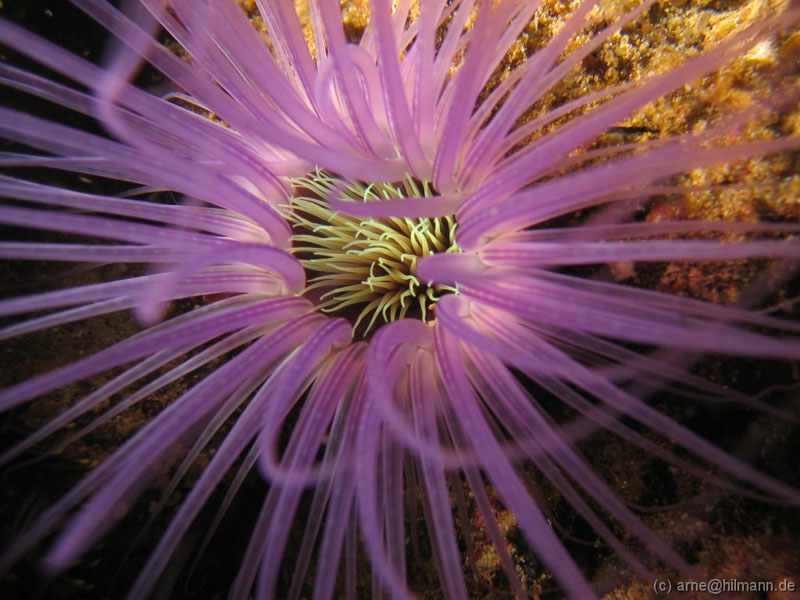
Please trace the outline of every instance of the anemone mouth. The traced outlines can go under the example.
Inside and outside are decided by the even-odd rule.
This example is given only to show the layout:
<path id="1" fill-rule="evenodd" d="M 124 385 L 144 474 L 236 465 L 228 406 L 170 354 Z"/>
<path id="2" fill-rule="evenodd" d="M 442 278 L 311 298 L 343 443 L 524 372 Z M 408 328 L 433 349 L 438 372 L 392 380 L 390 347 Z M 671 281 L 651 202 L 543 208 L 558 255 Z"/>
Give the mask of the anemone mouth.
<path id="1" fill-rule="evenodd" d="M 293 192 L 285 214 L 293 229 L 291 253 L 298 258 L 307 273 L 307 285 L 301 294 L 313 301 L 318 310 L 346 318 L 352 323 L 354 337 L 367 338 L 382 323 L 388 323 L 400 318 L 417 318 L 424 321 L 432 320 L 432 306 L 446 293 L 457 293 L 455 286 L 435 285 L 419 279 L 416 269 L 419 258 L 433 254 L 461 252 L 455 240 L 456 221 L 454 216 L 427 218 L 410 218 L 398 217 L 366 218 L 337 211 L 330 207 L 328 200 L 334 198 L 349 201 L 378 201 L 386 199 L 435 196 L 430 183 L 408 177 L 400 182 L 389 183 L 375 182 L 371 183 L 346 181 L 322 171 L 292 180 Z"/>

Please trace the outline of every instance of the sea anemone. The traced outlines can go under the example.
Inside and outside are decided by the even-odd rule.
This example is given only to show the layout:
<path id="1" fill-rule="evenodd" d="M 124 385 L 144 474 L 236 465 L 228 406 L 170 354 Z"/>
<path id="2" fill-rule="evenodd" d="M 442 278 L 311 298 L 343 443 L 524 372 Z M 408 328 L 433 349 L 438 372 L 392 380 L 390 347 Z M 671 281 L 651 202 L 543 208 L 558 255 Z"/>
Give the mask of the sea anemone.
<path id="1" fill-rule="evenodd" d="M 269 485 L 231 589 L 230 598 L 300 597 L 313 579 L 313 598 L 356 597 L 361 551 L 369 558 L 375 595 L 410 596 L 407 538 L 416 546 L 419 510 L 445 597 L 469 596 L 463 565 L 466 492 L 514 594 L 527 597 L 496 514 L 503 509 L 554 580 L 573 598 L 591 598 L 596 592 L 565 546 L 531 486 L 532 466 L 634 573 L 651 578 L 656 560 L 687 575 L 696 573 L 688 561 L 650 528 L 581 455 L 580 442 L 600 429 L 724 489 L 796 506 L 798 490 L 722 450 L 648 402 L 659 393 L 737 402 L 794 420 L 792 413 L 706 380 L 691 369 L 698 356 L 710 353 L 787 360 L 800 358 L 797 323 L 746 307 L 776 283 L 742 291 L 739 304 L 721 305 L 617 282 L 595 266 L 800 257 L 796 223 L 643 219 L 647 199 L 717 192 L 717 186 L 674 179 L 681 173 L 796 148 L 798 136 L 749 138 L 741 132 L 756 118 L 797 102 L 790 68 L 775 67 L 767 96 L 686 133 L 613 143 L 607 136 L 648 105 L 771 40 L 800 18 L 800 8 L 784 6 L 671 67 L 577 93 L 564 83 L 614 37 L 658 8 L 654 0 L 627 6 L 586 0 L 573 2 L 549 41 L 519 45 L 535 29 L 542 3 L 532 0 L 373 0 L 360 27 L 348 23 L 337 0 L 235 2 L 231 0 L 136 0 L 117 8 L 105 0 L 71 0 L 111 33 L 112 42 L 99 66 L 7 21 L 0 21 L 0 42 L 50 71 L 0 63 L 2 84 L 91 119 L 67 125 L 36 111 L 0 107 L 0 133 L 15 145 L 0 158 L 9 173 L 0 177 L 0 223 L 58 234 L 0 243 L 0 256 L 17 260 L 153 265 L 150 272 L 1 300 L 0 316 L 38 313 L 0 329 L 4 339 L 131 309 L 145 328 L 112 345 L 11 385 L 0 394 L 0 408 L 6 411 L 89 378 L 95 387 L 0 456 L 6 464 L 72 423 L 83 425 L 55 445 L 62 448 L 166 388 L 181 392 L 24 531 L 2 554 L 1 570 L 53 535 L 43 566 L 52 573 L 65 569 L 113 527 L 160 473 L 169 473 L 159 512 L 184 479 L 193 479 L 130 591 L 130 598 L 148 598 L 215 490 L 227 486 L 219 514 L 224 514 L 249 472 L 259 470 Z M 154 74 L 136 77 L 145 62 L 166 81 L 157 93 Z"/>

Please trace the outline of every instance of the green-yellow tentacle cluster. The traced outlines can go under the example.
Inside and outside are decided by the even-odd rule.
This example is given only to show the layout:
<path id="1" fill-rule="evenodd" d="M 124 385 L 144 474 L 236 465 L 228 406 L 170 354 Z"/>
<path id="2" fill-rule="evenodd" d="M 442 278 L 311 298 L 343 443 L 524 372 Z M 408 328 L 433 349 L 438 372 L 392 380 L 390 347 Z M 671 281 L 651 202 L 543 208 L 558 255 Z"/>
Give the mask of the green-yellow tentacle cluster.
<path id="1" fill-rule="evenodd" d="M 418 258 L 436 253 L 460 251 L 455 241 L 456 222 L 453 217 L 431 218 L 365 218 L 344 214 L 331 209 L 325 200 L 334 196 L 344 200 L 377 201 L 382 199 L 432 196 L 429 184 L 408 178 L 400 183 L 343 184 L 341 180 L 321 172 L 293 180 L 295 189 L 288 214 L 294 229 L 292 250 L 309 274 L 308 284 L 303 293 L 314 297 L 320 310 L 331 313 L 352 307 L 354 332 L 364 323 L 363 335 L 367 334 L 380 316 L 386 322 L 409 316 L 417 316 L 426 321 L 430 310 L 442 293 L 457 291 L 449 286 L 431 286 L 419 280 L 415 274 Z"/>

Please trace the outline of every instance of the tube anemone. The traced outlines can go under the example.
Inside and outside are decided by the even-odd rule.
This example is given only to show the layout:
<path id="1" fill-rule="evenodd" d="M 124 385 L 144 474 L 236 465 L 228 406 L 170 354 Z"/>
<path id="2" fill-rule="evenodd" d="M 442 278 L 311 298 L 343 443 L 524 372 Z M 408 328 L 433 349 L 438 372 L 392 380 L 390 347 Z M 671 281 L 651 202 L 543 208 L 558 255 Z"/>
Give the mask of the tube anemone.
<path id="1" fill-rule="evenodd" d="M 622 581 L 647 581 L 675 572 L 685 579 L 720 575 L 690 556 L 667 527 L 656 528 L 625 480 L 591 456 L 592 445 L 621 444 L 695 486 L 797 509 L 797 483 L 754 466 L 672 407 L 717 404 L 796 425 L 796 407 L 769 400 L 779 381 L 741 392 L 714 378 L 710 360 L 762 359 L 785 370 L 800 357 L 800 325 L 769 305 L 799 258 L 796 172 L 789 151 L 797 149 L 796 4 L 754 0 L 729 8 L 638 2 L 503 0 L 417 1 L 235 0 L 70 0 L 109 34 L 102 60 L 97 62 L 2 18 L 0 40 L 14 59 L 0 64 L 0 82 L 13 93 L 0 111 L 0 133 L 10 145 L 0 156 L 0 222 L 11 228 L 0 254 L 11 261 L 79 263 L 55 288 L 0 299 L 1 339 L 12 340 L 11 354 L 50 367 L 5 374 L 0 409 L 17 417 L 32 400 L 48 414 L 0 453 L 3 466 L 40 452 L 66 454 L 115 427 L 129 433 L 71 488 L 23 526 L 0 553 L 0 570 L 20 579 L 25 557 L 38 556 L 48 574 L 61 574 L 86 555 L 110 571 L 114 529 L 135 523 L 134 575 L 119 584 L 130 599 L 191 595 L 176 582 L 196 573 L 187 557 L 204 554 L 225 539 L 228 597 L 261 599 L 431 595 L 431 585 L 447 598 L 484 597 L 495 580 L 520 599 L 550 588 L 582 600 L 604 592 L 598 565 L 611 565 Z M 86 322 L 90 346 L 53 365 L 49 348 L 33 356 L 27 341 Z M 735 273 L 728 304 L 709 302 L 711 276 L 692 288 L 692 269 L 725 270 Z M 139 324 L 108 344 L 94 337 L 93 324 L 131 310 Z M 597 552 L 586 562 L 571 543 L 580 534 Z M 200 596 L 223 593 L 207 581 Z"/>

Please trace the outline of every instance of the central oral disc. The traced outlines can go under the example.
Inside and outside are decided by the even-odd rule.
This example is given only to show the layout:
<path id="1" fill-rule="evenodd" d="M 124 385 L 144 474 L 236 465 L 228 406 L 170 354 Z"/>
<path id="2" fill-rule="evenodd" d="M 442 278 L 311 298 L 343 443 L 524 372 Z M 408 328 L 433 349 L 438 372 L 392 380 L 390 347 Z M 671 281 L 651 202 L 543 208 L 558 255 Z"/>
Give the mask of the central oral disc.
<path id="1" fill-rule="evenodd" d="M 455 239 L 456 223 L 454 217 L 424 218 L 365 218 L 331 210 L 326 200 L 336 194 L 337 200 L 380 201 L 385 199 L 432 196 L 430 184 L 409 178 L 399 183 L 344 183 L 338 178 L 320 172 L 295 180 L 287 218 L 293 224 L 292 252 L 300 261 L 308 274 L 308 285 L 302 294 L 315 301 L 317 308 L 327 313 L 336 313 L 350 319 L 355 333 L 366 336 L 380 318 L 386 323 L 406 317 L 428 320 L 434 303 L 445 293 L 457 291 L 454 287 L 428 284 L 416 277 L 416 265 L 419 258 L 433 254 L 459 252 Z"/>

